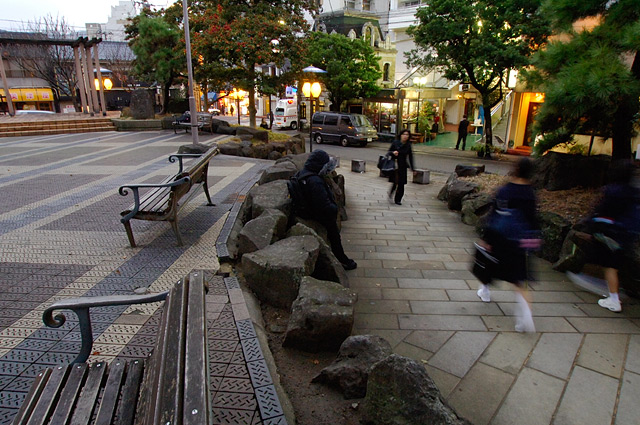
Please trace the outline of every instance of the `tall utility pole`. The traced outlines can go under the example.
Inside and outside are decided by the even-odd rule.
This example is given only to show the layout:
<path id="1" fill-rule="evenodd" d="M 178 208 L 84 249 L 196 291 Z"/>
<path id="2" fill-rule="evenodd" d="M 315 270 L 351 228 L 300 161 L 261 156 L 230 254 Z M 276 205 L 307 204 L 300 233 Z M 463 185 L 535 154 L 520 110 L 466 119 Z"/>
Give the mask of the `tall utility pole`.
<path id="1" fill-rule="evenodd" d="M 183 23 L 185 35 L 186 58 L 188 74 L 188 89 L 191 129 L 193 145 L 199 144 L 198 131 L 198 118 L 193 87 L 193 75 L 191 54 L 190 37 L 187 0 L 183 0 Z"/>

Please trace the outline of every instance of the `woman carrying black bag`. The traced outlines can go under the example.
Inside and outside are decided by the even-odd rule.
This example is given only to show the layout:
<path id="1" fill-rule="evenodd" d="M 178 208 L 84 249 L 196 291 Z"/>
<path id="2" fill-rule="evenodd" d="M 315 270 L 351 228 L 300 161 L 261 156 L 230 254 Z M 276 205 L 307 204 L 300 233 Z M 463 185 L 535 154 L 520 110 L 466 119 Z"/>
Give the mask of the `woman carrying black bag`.
<path id="1" fill-rule="evenodd" d="M 393 199 L 396 205 L 400 205 L 404 194 L 404 187 L 407 183 L 407 170 L 410 166 L 411 170 L 415 170 L 412 149 L 410 141 L 410 131 L 407 129 L 402 129 L 399 135 L 399 139 L 393 141 L 389 149 L 387 154 L 393 156 L 397 161 L 397 166 L 395 172 L 390 173 L 389 181 L 393 183 L 388 195 L 390 203 Z M 393 196 L 395 191 L 395 198 Z"/>
<path id="2" fill-rule="evenodd" d="M 496 195 L 494 207 L 484 231 L 484 238 L 480 244 L 486 251 L 496 258 L 498 263 L 493 277 L 512 283 L 516 289 L 517 315 L 515 330 L 519 332 L 535 332 L 530 305 L 531 299 L 525 283 L 528 278 L 527 255 L 527 250 L 539 248 L 541 242 L 539 238 L 539 228 L 536 216 L 536 195 L 529 182 L 534 170 L 533 162 L 527 158 L 522 158 L 516 164 L 511 176 L 511 181 L 499 189 Z M 483 302 L 490 302 L 490 294 L 487 284 L 481 283 L 477 293 Z"/>

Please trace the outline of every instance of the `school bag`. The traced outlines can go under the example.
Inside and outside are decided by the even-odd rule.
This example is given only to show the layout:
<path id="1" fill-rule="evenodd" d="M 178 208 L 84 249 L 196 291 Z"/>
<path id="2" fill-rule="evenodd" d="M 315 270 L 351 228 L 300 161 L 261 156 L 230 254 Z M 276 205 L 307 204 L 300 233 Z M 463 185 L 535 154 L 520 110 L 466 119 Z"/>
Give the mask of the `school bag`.
<path id="1" fill-rule="evenodd" d="M 302 218 L 310 218 L 311 214 L 309 204 L 307 200 L 307 176 L 301 177 L 297 174 L 290 177 L 287 185 L 292 202 L 293 210 L 294 214 Z"/>

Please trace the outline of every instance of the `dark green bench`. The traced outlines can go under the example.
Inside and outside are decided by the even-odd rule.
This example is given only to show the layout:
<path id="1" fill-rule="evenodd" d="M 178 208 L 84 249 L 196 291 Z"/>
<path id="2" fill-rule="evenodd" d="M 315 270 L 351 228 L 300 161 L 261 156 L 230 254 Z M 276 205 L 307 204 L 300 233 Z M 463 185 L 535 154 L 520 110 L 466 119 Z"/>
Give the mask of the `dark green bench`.
<path id="1" fill-rule="evenodd" d="M 207 198 L 209 206 L 213 206 L 208 189 L 207 175 L 210 160 L 219 152 L 217 148 L 213 148 L 202 154 L 176 154 L 168 156 L 170 162 L 179 161 L 179 169 L 177 174 L 168 177 L 158 184 L 130 184 L 124 185 L 119 188 L 120 195 L 127 196 L 130 189 L 133 193 L 134 203 L 121 213 L 121 221 L 125 228 L 131 247 L 136 246 L 130 222 L 131 219 L 155 221 L 168 221 L 171 225 L 179 244 L 182 245 L 182 241 L 178 227 L 178 214 L 181 210 L 195 194 L 196 190 L 191 190 L 194 185 L 201 185 Z M 183 160 L 188 158 L 196 159 L 184 170 Z M 144 195 L 140 195 L 140 189 L 149 189 Z"/>
<path id="2" fill-rule="evenodd" d="M 196 271 L 181 280 L 169 291 L 155 295 L 91 297 L 71 299 L 57 302 L 44 311 L 43 320 L 48 326 L 59 327 L 66 321 L 63 314 L 54 315 L 54 311 L 70 309 L 77 313 L 83 327 L 81 353 L 72 364 L 43 370 L 36 378 L 14 420 L 13 425 L 34 424 L 64 425 L 68 424 L 123 425 L 150 425 L 167 424 L 200 425 L 209 424 L 211 416 L 205 299 L 206 287 L 203 271 Z M 93 343 L 91 329 L 89 310 L 94 307 L 155 302 L 166 299 L 154 350 L 147 359 L 124 361 L 85 363 Z"/>

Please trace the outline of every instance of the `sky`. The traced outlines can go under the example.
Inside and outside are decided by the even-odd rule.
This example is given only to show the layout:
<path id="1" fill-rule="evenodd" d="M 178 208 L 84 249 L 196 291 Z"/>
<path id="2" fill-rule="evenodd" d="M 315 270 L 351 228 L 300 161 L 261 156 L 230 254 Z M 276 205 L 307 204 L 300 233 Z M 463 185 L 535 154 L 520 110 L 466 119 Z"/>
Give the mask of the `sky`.
<path id="1" fill-rule="evenodd" d="M 84 30 L 84 23 L 106 23 L 111 13 L 111 6 L 119 5 L 119 0 L 0 0 L 0 29 L 7 30 L 21 30 L 28 21 L 33 21 L 50 14 L 54 17 L 64 17 L 68 23 L 78 30 Z M 162 7 L 172 4 L 175 0 L 150 0 L 149 3 L 155 6 Z"/>

